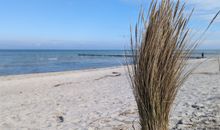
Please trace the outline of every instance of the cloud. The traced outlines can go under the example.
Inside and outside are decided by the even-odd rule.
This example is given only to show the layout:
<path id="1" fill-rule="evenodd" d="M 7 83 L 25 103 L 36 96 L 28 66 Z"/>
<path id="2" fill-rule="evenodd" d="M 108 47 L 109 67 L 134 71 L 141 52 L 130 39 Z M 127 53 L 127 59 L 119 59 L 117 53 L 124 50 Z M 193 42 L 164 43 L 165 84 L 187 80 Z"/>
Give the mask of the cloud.
<path id="1" fill-rule="evenodd" d="M 201 20 L 210 21 L 220 9 L 220 0 L 188 0 L 187 2 L 189 6 L 195 8 L 194 17 L 199 18 Z M 220 18 L 219 16 L 216 20 L 216 22 L 220 22 Z"/>
<path id="2" fill-rule="evenodd" d="M 191 10 L 194 8 L 195 8 L 194 16 L 195 14 L 197 18 L 201 18 L 203 20 L 209 20 L 213 18 L 216 13 L 220 10 L 220 0 L 179 0 L 183 3 L 184 2 L 186 2 L 188 9 Z M 119 0 L 125 3 L 141 4 L 147 4 L 145 3 L 149 4 L 151 2 L 147 0 Z M 220 18 L 218 18 L 218 21 L 220 21 Z M 178 0 L 173 0 L 176 1 Z M 158 0 L 160 1 L 162 0 Z"/>
<path id="3" fill-rule="evenodd" d="M 195 8 L 195 9 L 192 20 L 194 24 L 194 25 L 192 28 L 196 29 L 193 31 L 196 32 L 196 35 L 200 36 L 202 32 L 203 32 L 205 28 L 212 19 L 220 9 L 220 0 L 188 0 L 187 2 L 186 0 L 188 12 L 191 8 Z M 207 33 L 205 34 L 204 39 L 204 40 L 199 47 L 199 48 L 208 49 L 219 49 L 220 47 L 220 42 L 219 38 L 220 34 L 219 28 L 220 22 L 220 17 L 219 15 L 215 21 L 215 22 Z M 205 25 L 203 24 L 201 24 L 201 22 L 205 23 Z M 184 0 L 180 0 L 182 1 Z"/>
<path id="4" fill-rule="evenodd" d="M 217 49 L 215 50 L 220 49 L 220 44 L 219 40 L 205 40 L 205 41 L 200 44 L 199 43 L 198 49 Z"/>
<path id="5" fill-rule="evenodd" d="M 191 21 L 192 26 L 189 27 L 193 29 L 195 29 L 191 31 L 196 34 L 197 37 L 193 39 L 198 39 L 208 25 L 209 23 L 216 14 L 220 9 L 220 0 L 179 0 L 182 2 L 180 3 L 186 2 L 186 13 L 190 13 L 193 8 L 195 9 Z M 204 49 L 205 48 L 210 49 L 219 48 L 220 50 L 220 42 L 219 38 L 220 34 L 220 15 L 219 15 L 210 29 L 206 34 L 204 37 L 204 40 L 201 46 L 199 47 Z M 146 4 L 148 7 L 150 0 L 119 0 L 121 1 L 129 3 L 136 3 L 140 4 L 144 2 L 148 1 L 148 4 Z M 157 0 L 160 1 L 162 0 Z M 178 0 L 173 0 L 176 1 Z"/>
<path id="6" fill-rule="evenodd" d="M 218 0 L 188 0 L 187 3 L 195 5 L 196 7 L 197 8 L 204 11 L 204 10 L 208 11 L 212 10 L 213 11 L 220 8 L 220 1 Z"/>

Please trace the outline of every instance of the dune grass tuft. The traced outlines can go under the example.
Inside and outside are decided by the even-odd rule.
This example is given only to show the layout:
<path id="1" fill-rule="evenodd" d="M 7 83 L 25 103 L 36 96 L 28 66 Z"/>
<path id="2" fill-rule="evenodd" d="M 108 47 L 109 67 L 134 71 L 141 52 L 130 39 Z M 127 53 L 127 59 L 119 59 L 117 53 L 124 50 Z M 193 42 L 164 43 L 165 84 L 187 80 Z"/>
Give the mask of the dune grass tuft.
<path id="1" fill-rule="evenodd" d="M 186 43 L 189 41 L 189 30 L 187 26 L 191 15 L 190 13 L 188 16 L 184 15 L 184 11 L 185 5 L 180 5 L 180 1 L 174 2 L 170 0 L 162 0 L 159 4 L 152 0 L 149 11 L 147 17 L 145 17 L 144 11 L 141 11 L 139 18 L 138 23 L 135 28 L 135 34 L 133 37 L 131 29 L 131 48 L 133 56 L 134 56 L 132 60 L 133 64 L 128 69 L 132 83 L 134 93 L 138 108 L 140 120 L 141 130 L 168 130 L 169 126 L 169 114 L 173 103 L 179 89 L 184 80 L 187 78 L 189 73 L 183 73 L 184 68 L 187 60 L 190 56 L 190 53 L 196 45 L 190 45 Z"/>
<path id="2" fill-rule="evenodd" d="M 173 0 L 163 0 L 159 3 L 156 1 L 152 0 L 149 9 L 148 14 L 145 14 L 143 10 L 140 11 L 138 22 L 135 27 L 134 36 L 133 35 L 133 31 L 131 29 L 131 49 L 133 57 L 132 60 L 132 65 L 128 65 L 128 69 L 131 81 L 132 81 L 133 92 L 135 97 L 138 108 L 140 125 L 142 130 L 168 130 L 169 126 L 169 117 L 171 108 L 176 96 L 178 91 L 183 83 L 188 77 L 192 70 L 193 69 L 185 69 L 186 63 L 190 57 L 191 53 L 200 41 L 201 41 L 202 37 L 195 42 L 190 42 L 190 30 L 187 26 L 193 11 L 189 14 L 184 14 L 185 7 L 185 3 L 181 4 L 179 0 L 174 2 Z M 212 20 L 202 35 L 206 34 L 205 33 L 216 18 L 220 14 L 220 10 Z"/>

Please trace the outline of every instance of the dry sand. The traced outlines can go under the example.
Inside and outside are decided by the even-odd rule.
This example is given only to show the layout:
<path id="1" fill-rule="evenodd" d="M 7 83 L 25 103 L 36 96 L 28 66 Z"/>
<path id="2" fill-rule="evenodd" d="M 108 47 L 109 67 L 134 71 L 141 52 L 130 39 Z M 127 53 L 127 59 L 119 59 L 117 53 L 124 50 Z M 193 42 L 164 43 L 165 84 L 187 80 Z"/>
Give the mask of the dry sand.
<path id="1" fill-rule="evenodd" d="M 133 123 L 137 130 L 138 128 L 138 118 L 136 106 L 129 83 L 125 67 L 119 67 L 115 68 L 109 68 L 92 70 L 56 73 L 37 74 L 1 77 L 0 78 L 0 130 L 77 130 L 129 130 L 127 129 L 133 130 Z M 186 130 L 195 129 L 220 130 L 220 74 L 218 71 L 218 61 L 215 59 L 209 59 L 196 70 L 184 84 L 178 95 L 171 114 L 170 128 Z M 193 60 L 188 63 L 194 65 L 205 60 Z"/>

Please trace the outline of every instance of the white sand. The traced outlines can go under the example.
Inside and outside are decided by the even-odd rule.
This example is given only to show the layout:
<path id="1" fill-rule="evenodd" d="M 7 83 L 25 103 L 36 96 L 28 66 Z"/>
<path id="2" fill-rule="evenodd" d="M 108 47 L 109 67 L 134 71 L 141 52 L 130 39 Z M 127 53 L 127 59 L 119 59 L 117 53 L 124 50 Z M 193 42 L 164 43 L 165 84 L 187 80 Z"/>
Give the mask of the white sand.
<path id="1" fill-rule="evenodd" d="M 127 74 L 124 67 L 119 67 L 115 68 L 109 68 L 92 70 L 56 73 L 36 74 L 4 77 L 0 77 L 0 130 L 54 130 L 58 129 L 63 130 L 91 130 L 95 129 L 106 130 L 133 129 L 132 124 L 138 125 L 138 118 L 136 106 L 129 83 Z M 179 93 L 171 115 L 171 128 L 178 129 L 200 129 L 204 128 L 216 130 L 220 130 L 220 75 L 218 72 L 218 61 L 211 59 L 201 65 L 185 83 Z M 194 65 L 202 60 L 193 60 L 189 62 Z M 111 72 L 119 72 L 115 74 Z M 122 75 L 117 75 L 119 73 Z"/>

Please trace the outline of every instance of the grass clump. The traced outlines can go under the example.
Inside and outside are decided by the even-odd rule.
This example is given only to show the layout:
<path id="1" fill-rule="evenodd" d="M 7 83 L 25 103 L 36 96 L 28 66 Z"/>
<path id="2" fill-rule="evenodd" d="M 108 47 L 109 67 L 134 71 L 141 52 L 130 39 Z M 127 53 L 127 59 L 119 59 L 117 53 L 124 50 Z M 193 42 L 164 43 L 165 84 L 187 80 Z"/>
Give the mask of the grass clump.
<path id="1" fill-rule="evenodd" d="M 131 51 L 133 56 L 132 59 L 132 65 L 128 67 L 130 78 L 132 82 L 133 91 L 138 108 L 141 128 L 143 130 L 169 130 L 169 117 L 171 108 L 178 91 L 183 83 L 189 76 L 193 69 L 185 69 L 186 63 L 191 56 L 191 53 L 202 39 L 202 37 L 207 31 L 220 13 L 220 11 L 216 14 L 198 40 L 194 42 L 190 42 L 190 29 L 188 28 L 188 24 L 193 11 L 189 15 L 184 14 L 185 7 L 185 3 L 180 4 L 180 0 L 176 1 L 172 0 L 161 0 L 159 5 L 157 1 L 152 0 L 149 9 L 148 14 L 145 15 L 144 10 L 140 11 L 138 22 L 135 27 L 134 35 L 131 29 Z"/>
<path id="2" fill-rule="evenodd" d="M 141 11 L 139 18 L 138 23 L 135 28 L 135 36 L 131 35 L 131 48 L 133 56 L 134 56 L 132 60 L 133 64 L 132 66 L 128 68 L 130 76 L 132 82 L 133 90 L 137 104 L 139 113 L 141 129 L 144 130 L 168 130 L 169 126 L 169 115 L 171 108 L 176 96 L 178 91 L 184 80 L 188 77 L 189 73 L 183 73 L 186 61 L 190 57 L 190 53 L 195 46 L 187 44 L 189 40 L 189 30 L 187 26 L 191 15 L 190 13 L 187 17 L 184 13 L 185 4 L 180 5 L 180 1 L 174 2 L 171 0 L 162 0 L 159 4 L 152 0 L 149 11 L 147 17 L 145 17 L 144 11 Z"/>

